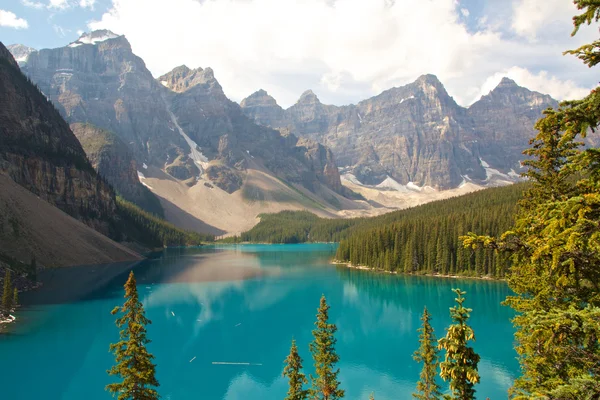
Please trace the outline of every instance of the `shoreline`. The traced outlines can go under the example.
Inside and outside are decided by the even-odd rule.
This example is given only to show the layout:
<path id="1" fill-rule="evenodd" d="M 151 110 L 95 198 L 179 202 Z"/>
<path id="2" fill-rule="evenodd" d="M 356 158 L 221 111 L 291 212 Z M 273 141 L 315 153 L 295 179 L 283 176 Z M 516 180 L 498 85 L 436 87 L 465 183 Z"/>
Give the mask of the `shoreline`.
<path id="1" fill-rule="evenodd" d="M 407 273 L 395 271 L 389 271 L 381 269 L 377 269 L 362 265 L 354 265 L 350 263 L 337 260 L 332 260 L 331 263 L 333 265 L 342 266 L 347 268 L 378 273 L 384 273 L 394 275 L 414 276 L 416 277 L 420 276 L 427 277 L 441 278 L 458 279 L 471 279 L 476 280 L 495 281 L 504 282 L 507 281 L 503 278 L 497 278 L 489 276 L 468 276 L 445 274 L 421 273 Z"/>

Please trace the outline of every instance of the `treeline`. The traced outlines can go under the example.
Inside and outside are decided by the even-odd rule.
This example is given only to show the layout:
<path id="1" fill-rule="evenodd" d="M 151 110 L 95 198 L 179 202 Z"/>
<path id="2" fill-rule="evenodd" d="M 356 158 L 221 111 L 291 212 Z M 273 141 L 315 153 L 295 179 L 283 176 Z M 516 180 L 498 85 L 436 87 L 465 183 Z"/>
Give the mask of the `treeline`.
<path id="1" fill-rule="evenodd" d="M 488 235 L 497 236 L 509 229 L 513 223 L 518 201 L 527 185 L 521 184 L 512 186 L 485 190 L 461 197 L 433 203 L 402 212 L 403 218 L 371 229 L 357 231 L 341 242 L 335 259 L 357 265 L 389 271 L 409 273 L 450 274 L 504 277 L 510 264 L 507 257 L 487 248 L 479 248 L 472 250 L 464 247 L 458 237 L 471 232 L 484 232 Z"/>
<path id="2" fill-rule="evenodd" d="M 145 210 L 117 195 L 117 205 L 119 218 L 117 222 L 117 230 L 120 236 L 119 241 L 131 241 L 136 242 L 146 247 L 153 248 L 167 246 L 182 246 L 199 245 L 205 242 L 214 241 L 214 236 L 200 233 L 183 230 Z"/>
<path id="3" fill-rule="evenodd" d="M 306 211 L 285 211 L 275 214 L 264 214 L 260 216 L 261 220 L 254 228 L 236 237 L 226 239 L 227 242 L 293 243 L 312 242 L 341 242 L 336 256 L 338 260 L 379 269 L 411 273 L 421 272 L 428 273 L 504 276 L 509 264 L 505 258 L 488 249 L 466 250 L 459 240 L 459 236 L 475 231 L 498 236 L 512 225 L 517 203 L 528 185 L 523 183 L 504 187 L 491 188 L 462 196 L 435 202 L 371 218 L 337 219 L 321 218 Z"/>

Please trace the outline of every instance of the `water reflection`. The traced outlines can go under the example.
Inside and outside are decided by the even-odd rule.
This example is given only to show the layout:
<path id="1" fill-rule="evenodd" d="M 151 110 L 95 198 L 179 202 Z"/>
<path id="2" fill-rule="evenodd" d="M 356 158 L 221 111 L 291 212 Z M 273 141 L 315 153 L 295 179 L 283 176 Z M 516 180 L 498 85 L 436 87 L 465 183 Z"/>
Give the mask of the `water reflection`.
<path id="1" fill-rule="evenodd" d="M 149 346 L 157 361 L 161 395 L 168 399 L 283 399 L 288 388 L 282 376 L 283 360 L 288 353 L 291 339 L 296 338 L 307 373 L 312 372 L 312 361 L 308 349 L 320 296 L 325 293 L 331 306 L 330 317 L 339 327 L 337 349 L 340 356 L 341 380 L 349 400 L 366 399 L 372 391 L 378 400 L 410 399 L 420 368 L 411 359 L 417 344 L 417 330 L 423 306 L 427 305 L 433 316 L 433 325 L 439 337 L 450 320 L 448 309 L 452 304 L 454 296 L 450 289 L 458 285 L 468 292 L 467 303 L 474 308 L 472 323 L 478 338 L 476 347 L 482 356 L 481 369 L 482 385 L 478 385 L 478 397 L 504 398 L 517 369 L 512 348 L 512 330 L 509 323 L 510 311 L 498 305 L 507 293 L 506 287 L 499 283 L 395 276 L 338 268 L 328 264 L 335 248 L 329 245 L 301 245 L 297 246 L 234 246 L 168 250 L 161 258 L 147 261 L 135 268 L 139 292 L 152 323 L 147 329 L 153 341 Z M 122 287 L 127 275 L 107 286 L 93 298 L 68 304 L 38 305 L 25 319 L 44 322 L 22 324 L 14 336 L 0 339 L 0 353 L 5 354 L 0 364 L 0 375 L 12 382 L 22 382 L 24 369 L 36 376 L 37 385 L 16 385 L 7 389 L 7 398 L 86 400 L 106 399 L 103 387 L 109 381 L 105 371 L 113 362 L 107 346 L 118 336 L 110 310 L 122 301 Z M 247 362 L 255 365 L 220 365 L 213 362 Z M 56 359 L 64 361 L 64 368 L 55 368 Z"/>

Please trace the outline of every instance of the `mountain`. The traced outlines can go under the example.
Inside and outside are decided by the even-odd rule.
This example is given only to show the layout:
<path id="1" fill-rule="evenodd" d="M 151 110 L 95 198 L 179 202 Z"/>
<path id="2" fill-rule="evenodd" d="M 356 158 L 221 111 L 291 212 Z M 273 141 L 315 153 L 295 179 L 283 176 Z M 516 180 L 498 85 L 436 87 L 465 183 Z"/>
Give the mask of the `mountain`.
<path id="1" fill-rule="evenodd" d="M 24 65 L 27 61 L 29 55 L 37 50 L 33 48 L 20 44 L 15 44 L 7 46 L 8 51 L 12 54 L 15 60 L 20 65 Z"/>
<path id="2" fill-rule="evenodd" d="M 506 78 L 494 90 L 467 109 L 458 105 L 434 75 L 423 75 L 410 84 L 385 91 L 379 95 L 352 105 L 340 107 L 322 104 L 312 91 L 304 92 L 296 103 L 285 111 L 262 89 L 240 102 L 244 113 L 262 125 L 290 131 L 298 135 L 316 140 L 331 148 L 336 155 L 338 164 L 348 178 L 360 184 L 420 190 L 428 186 L 438 189 L 456 188 L 469 181 L 484 185 L 516 180 L 520 171 L 519 161 L 524 157 L 521 153 L 534 133 L 533 125 L 547 107 L 556 106 L 557 102 L 550 97 L 518 86 Z"/>
<path id="3" fill-rule="evenodd" d="M 0 45 L 0 133 L 0 173 L 6 174 L 14 181 L 70 215 L 105 234 L 109 234 L 111 217 L 117 208 L 111 187 L 96 174 L 79 142 L 53 105 L 21 72 L 16 62 L 6 48 Z"/>
<path id="4" fill-rule="evenodd" d="M 35 256 L 43 266 L 58 266 L 91 263 L 101 263 L 141 259 L 138 254 L 125 248 L 99 233 L 111 234 L 117 207 L 112 189 L 93 169 L 80 144 L 55 108 L 20 71 L 17 63 L 4 45 L 0 43 L 0 240 L 0 255 L 21 260 L 27 263 Z"/>
<path id="5" fill-rule="evenodd" d="M 137 163 L 133 157 L 131 150 L 113 133 L 96 127 L 90 124 L 74 123 L 70 127 L 82 146 L 94 169 L 122 196 L 127 200 L 136 204 L 147 211 L 163 217 L 163 211 L 159 201 L 151 191 L 141 183 L 138 177 L 138 169 L 142 171 L 148 167 L 144 164 L 138 168 Z"/>
<path id="6" fill-rule="evenodd" d="M 89 34 L 84 34 L 76 41 L 63 48 L 51 49 L 43 49 L 30 55 L 23 70 L 53 103 L 69 123 L 81 122 L 88 123 L 115 133 L 130 147 L 138 164 L 168 165 L 167 154 L 186 154 L 190 151 L 184 140 L 174 129 L 162 98 L 163 88 L 152 76 L 145 66 L 143 60 L 133 54 L 129 43 L 123 36 L 119 36 L 107 31 L 96 31 Z"/>
<path id="7" fill-rule="evenodd" d="M 257 214 L 267 211 L 310 208 L 324 216 L 331 215 L 341 208 L 365 208 L 369 206 L 347 199 L 355 195 L 342 186 L 333 153 L 317 142 L 259 125 L 244 114 L 240 105 L 227 99 L 211 68 L 191 69 L 183 65 L 155 80 L 141 58 L 134 54 L 126 38 L 108 31 L 96 31 L 82 35 L 77 41 L 61 48 L 40 50 L 29 55 L 24 71 L 57 108 L 69 124 L 85 123 L 115 134 L 130 150 L 143 183 L 158 195 L 167 219 L 187 228 L 218 234 L 229 227 L 229 218 L 246 221 L 239 229 L 247 229 L 255 223 Z M 133 184 L 130 167 L 118 173 L 116 169 L 106 178 L 118 188 Z"/>

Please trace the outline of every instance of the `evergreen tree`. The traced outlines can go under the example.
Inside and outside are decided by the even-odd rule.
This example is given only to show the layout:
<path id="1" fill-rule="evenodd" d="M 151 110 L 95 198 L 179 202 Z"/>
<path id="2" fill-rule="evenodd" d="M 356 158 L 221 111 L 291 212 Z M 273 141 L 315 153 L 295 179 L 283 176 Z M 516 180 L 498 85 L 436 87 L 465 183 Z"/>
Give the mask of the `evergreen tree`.
<path id="1" fill-rule="evenodd" d="M 462 400 L 469 400 L 474 399 L 475 390 L 474 385 L 479 382 L 478 365 L 480 357 L 472 347 L 468 346 L 468 342 L 475 339 L 474 333 L 471 327 L 467 323 L 470 316 L 469 313 L 473 310 L 463 307 L 465 293 L 459 289 L 452 289 L 458 295 L 455 300 L 457 305 L 449 310 L 454 323 L 448 328 L 445 338 L 439 340 L 439 348 L 445 350 L 445 360 L 440 363 L 440 376 L 445 380 L 450 382 L 450 388 L 453 394 L 451 399 Z"/>
<path id="2" fill-rule="evenodd" d="M 295 340 L 292 341 L 290 352 L 285 361 L 286 364 L 283 372 L 283 376 L 288 377 L 289 383 L 289 389 L 287 395 L 284 400 L 305 400 L 308 395 L 308 391 L 303 389 L 303 385 L 309 383 L 302 371 L 302 359 L 298 353 L 298 352 Z"/>
<path id="3" fill-rule="evenodd" d="M 139 300 L 133 271 L 132 270 L 125 285 L 125 304 L 121 307 L 117 306 L 112 311 L 113 315 L 121 312 L 121 316 L 117 318 L 116 324 L 120 329 L 120 341 L 110 345 L 110 351 L 115 353 L 116 365 L 106 372 L 110 375 L 122 378 L 121 382 L 113 383 L 106 386 L 107 390 L 113 394 L 118 396 L 118 400 L 152 400 L 160 398 L 155 388 L 160 385 L 155 377 L 155 366 L 152 362 L 153 356 L 147 351 L 146 346 L 150 341 L 146 335 L 146 325 L 152 322 L 145 317 L 143 306 Z"/>
<path id="4" fill-rule="evenodd" d="M 420 379 L 417 385 L 417 393 L 413 393 L 413 397 L 423 400 L 431 400 L 438 399 L 441 395 L 439 386 L 436 381 L 438 363 L 438 356 L 437 341 L 435 337 L 434 331 L 430 323 L 431 316 L 425 306 L 421 320 L 423 325 L 418 331 L 420 332 L 419 339 L 420 346 L 413 356 L 414 360 L 424 365 L 420 375 Z"/>
<path id="5" fill-rule="evenodd" d="M 19 303 L 18 298 L 18 290 L 15 286 L 13 296 L 12 305 L 13 307 L 17 307 Z"/>
<path id="6" fill-rule="evenodd" d="M 12 308 L 12 298 L 13 294 L 11 282 L 11 273 L 9 269 L 6 269 L 5 272 L 3 289 L 2 302 L 2 307 L 3 315 L 7 316 L 10 312 Z"/>
<path id="7" fill-rule="evenodd" d="M 312 384 L 310 391 L 310 395 L 311 399 L 322 400 L 336 400 L 344 397 L 345 391 L 339 388 L 340 383 L 338 380 L 339 369 L 334 370 L 335 364 L 339 361 L 339 357 L 335 351 L 336 340 L 334 335 L 337 330 L 337 325 L 328 323 L 328 312 L 330 307 L 327 303 L 324 294 L 320 300 L 320 306 L 317 314 L 316 329 L 312 331 L 314 339 L 309 346 L 314 362 L 316 373 L 316 377 L 310 376 Z"/>
<path id="8" fill-rule="evenodd" d="M 522 374 L 515 382 L 510 394 L 516 398 L 593 399 L 600 393 L 600 310 L 600 171 L 600 149 L 592 147 L 582 148 L 580 141 L 591 130 L 597 130 L 600 123 L 600 90 L 597 88 L 581 100 L 562 102 L 557 109 L 549 109 L 535 127 L 539 131 L 527 151 L 529 171 L 525 174 L 533 184 L 522 201 L 513 227 L 498 239 L 470 234 L 463 239 L 466 247 L 487 246 L 511 255 L 513 265 L 509 277 L 509 284 L 515 295 L 508 297 L 506 303 L 519 312 L 513 321 L 516 328 L 517 348 Z M 583 12 L 573 18 L 575 35 L 582 25 L 596 23 L 600 20 L 600 2 L 596 0 L 574 0 L 575 5 Z M 600 62 L 600 39 L 592 43 L 566 53 L 575 55 L 591 68 Z"/>

